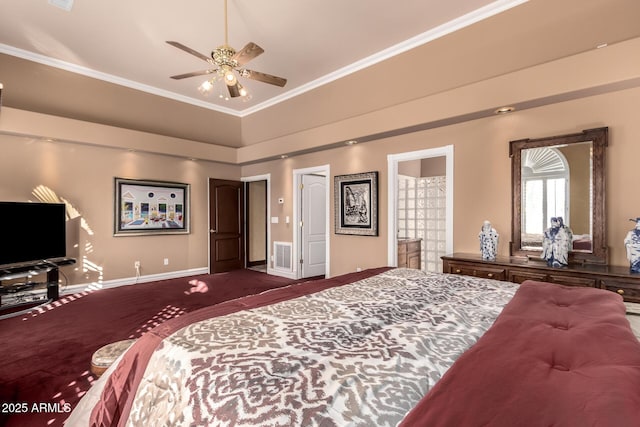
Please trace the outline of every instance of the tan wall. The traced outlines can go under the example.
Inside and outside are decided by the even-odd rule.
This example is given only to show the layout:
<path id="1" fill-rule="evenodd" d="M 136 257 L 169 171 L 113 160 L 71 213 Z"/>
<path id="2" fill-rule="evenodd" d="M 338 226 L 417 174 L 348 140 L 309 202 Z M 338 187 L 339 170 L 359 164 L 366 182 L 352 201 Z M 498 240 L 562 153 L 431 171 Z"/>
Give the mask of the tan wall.
<path id="1" fill-rule="evenodd" d="M 610 145 L 607 151 L 607 230 L 612 264 L 627 265 L 622 241 L 630 226 L 627 220 L 640 215 L 640 198 L 633 197 L 637 178 L 635 161 L 640 154 L 640 125 L 635 116 L 640 100 L 640 89 L 635 88 L 468 122 L 362 144 L 241 167 L 109 148 L 0 135 L 0 148 L 3 154 L 0 164 L 0 200 L 29 200 L 35 186 L 46 185 L 76 206 L 96 234 L 85 237 L 89 247 L 86 266 L 96 265 L 102 272 L 87 271 L 86 277 L 92 281 L 100 275 L 103 280 L 134 276 L 133 260 L 140 259 L 144 275 L 204 267 L 207 263 L 206 181 L 208 177 L 231 179 L 267 173 L 271 174 L 271 215 L 281 217 L 280 223 L 271 225 L 271 240 L 293 241 L 293 226 L 284 222 L 285 215 L 292 216 L 292 170 L 330 164 L 331 186 L 335 175 L 379 170 L 379 237 L 333 235 L 334 221 L 331 217 L 331 275 L 387 264 L 387 154 L 454 144 L 454 250 L 476 252 L 477 248 L 477 233 L 484 219 L 489 219 L 500 234 L 499 254 L 507 255 L 511 223 L 511 200 L 509 140 L 559 135 L 602 126 L 610 127 Z M 186 182 L 192 184 L 192 233 L 184 236 L 113 237 L 113 176 Z M 171 259 L 168 267 L 161 264 L 164 257 Z M 72 283 L 84 283 L 88 280 L 73 278 Z M 278 197 L 284 197 L 284 205 L 277 204 Z M 122 136 L 117 130 L 113 137 Z"/>
<path id="2" fill-rule="evenodd" d="M 135 276 L 134 261 L 140 260 L 142 275 L 154 274 L 206 267 L 208 242 L 207 193 L 207 177 L 239 179 L 239 167 L 138 152 L 62 142 L 49 142 L 39 139 L 0 135 L 0 200 L 22 201 L 37 200 L 32 193 L 36 187 L 43 185 L 71 203 L 81 214 L 94 234 L 79 230 L 79 248 L 75 253 L 71 247 L 69 256 L 79 256 L 77 266 L 63 269 L 71 284 L 88 283 Z M 164 235 L 113 237 L 114 209 L 114 177 L 174 181 L 191 184 L 191 233 L 187 235 Z M 163 265 L 164 257 L 169 259 L 169 266 Z"/>
<path id="3" fill-rule="evenodd" d="M 446 162 L 445 157 L 434 157 L 418 160 L 411 160 L 398 162 L 398 174 L 413 177 L 425 177 L 442 176 L 446 175 Z"/>
<path id="4" fill-rule="evenodd" d="M 370 237 L 335 235 L 333 216 L 331 220 L 331 276 L 353 271 L 358 267 L 366 268 L 387 264 L 387 155 L 449 145 L 454 145 L 454 251 L 477 252 L 477 235 L 483 220 L 489 219 L 500 234 L 499 255 L 508 255 L 511 230 L 511 160 L 509 156 L 509 141 L 524 138 L 536 138 L 571 133 L 591 128 L 608 126 L 610 130 L 610 143 L 607 152 L 607 228 L 611 264 L 627 265 L 626 256 L 622 242 L 630 226 L 627 219 L 640 215 L 640 198 L 633 197 L 637 180 L 635 162 L 640 154 L 640 123 L 635 117 L 640 100 L 640 89 L 636 88 L 546 106 L 372 142 L 243 167 L 242 174 L 248 176 L 271 172 L 272 191 L 271 209 L 273 215 L 292 215 L 292 170 L 329 164 L 331 172 L 330 186 L 335 175 L 379 170 L 379 237 Z M 272 224 L 272 240 L 292 241 L 291 224 Z M 285 197 L 285 205 L 277 205 L 277 197 Z M 331 213 L 334 208 L 332 190 Z"/>
<path id="5" fill-rule="evenodd" d="M 511 221 L 511 200 L 509 140 L 559 135 L 602 126 L 610 127 L 610 145 L 607 151 L 607 228 L 612 264 L 627 265 L 622 239 L 630 227 L 628 219 L 640 215 L 640 199 L 633 196 L 637 179 L 635 161 L 640 154 L 640 125 L 635 116 L 640 100 L 640 89 L 635 88 L 468 122 L 333 150 L 241 167 L 107 148 L 10 136 L 0 136 L 0 148 L 3 154 L 0 164 L 0 200 L 33 200 L 32 191 L 39 185 L 46 185 L 76 206 L 96 234 L 85 237 L 90 247 L 87 266 L 96 265 L 103 273 L 87 271 L 88 279 L 93 281 L 100 273 L 103 280 L 134 276 L 133 260 L 140 259 L 144 275 L 204 267 L 207 263 L 206 181 L 208 177 L 231 179 L 267 173 L 271 174 L 271 215 L 281 217 L 280 223 L 271 225 L 271 240 L 293 241 L 293 226 L 284 222 L 285 215 L 292 216 L 292 170 L 330 164 L 331 186 L 335 175 L 379 170 L 379 237 L 333 235 L 334 221 L 331 217 L 331 275 L 387 264 L 387 154 L 454 144 L 454 250 L 476 252 L 477 248 L 477 233 L 484 219 L 489 219 L 500 234 L 499 254 L 507 255 Z M 113 237 L 113 180 L 114 176 L 187 182 L 192 185 L 192 234 L 183 236 Z M 161 264 L 164 257 L 171 259 L 168 267 Z M 284 205 L 277 204 L 278 197 L 284 197 Z M 82 277 L 71 282 L 85 283 Z"/>
<path id="6" fill-rule="evenodd" d="M 416 178 L 421 176 L 421 160 L 410 160 L 408 161 L 403 161 L 398 163 L 398 175 L 408 176 Z"/>
<path id="7" fill-rule="evenodd" d="M 499 253 L 507 256 L 511 230 L 511 198 L 509 140 L 566 134 L 602 126 L 610 127 L 610 145 L 607 151 L 607 228 L 611 264 L 627 265 L 622 239 L 632 224 L 626 219 L 640 216 L 640 198 L 635 197 L 636 160 L 640 154 L 640 122 L 636 119 L 640 96 L 640 56 L 636 55 L 640 39 L 633 40 L 516 72 L 303 131 L 290 133 L 249 147 L 235 149 L 37 114 L 9 108 L 0 111 L 0 200 L 28 200 L 35 186 L 46 185 L 75 205 L 96 233 L 87 238 L 87 268 L 95 264 L 103 280 L 132 277 L 134 260 L 141 260 L 144 275 L 207 266 L 207 177 L 230 179 L 271 173 L 271 215 L 280 217 L 280 222 L 271 226 L 271 240 L 292 241 L 294 225 L 284 222 L 284 216 L 292 216 L 292 170 L 330 164 L 330 187 L 335 175 L 373 171 L 379 171 L 379 237 L 333 235 L 334 219 L 331 215 L 330 262 L 332 276 L 362 268 L 387 265 L 387 155 L 448 145 L 454 145 L 454 251 L 477 252 L 477 235 L 483 220 L 489 219 L 500 234 Z M 192 185 L 192 234 L 182 236 L 113 237 L 113 176 L 186 182 Z M 395 130 L 424 123 L 435 123 L 441 127 L 279 160 L 263 161 L 267 157 L 315 148 L 354 137 Z M 444 126 L 457 118 L 515 103 L 528 108 L 504 116 L 493 116 Z M 13 134 L 30 135 L 83 143 L 46 142 L 41 138 L 22 138 Z M 212 162 L 260 162 L 242 167 Z M 146 153 L 158 149 L 171 157 Z M 189 161 L 186 157 L 202 158 L 210 161 Z M 169 266 L 162 266 L 162 258 L 170 258 Z"/>
<path id="8" fill-rule="evenodd" d="M 421 166 L 421 177 L 443 176 L 446 175 L 446 161 L 444 157 L 434 157 L 420 160 Z"/>

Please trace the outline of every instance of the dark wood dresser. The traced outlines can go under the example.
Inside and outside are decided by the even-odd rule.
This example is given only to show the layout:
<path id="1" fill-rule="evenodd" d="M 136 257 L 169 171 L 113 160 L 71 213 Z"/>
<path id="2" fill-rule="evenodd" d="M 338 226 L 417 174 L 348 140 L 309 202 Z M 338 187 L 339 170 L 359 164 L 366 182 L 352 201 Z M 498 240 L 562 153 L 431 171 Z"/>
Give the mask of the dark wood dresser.
<path id="1" fill-rule="evenodd" d="M 509 257 L 499 257 L 494 261 L 484 261 L 480 254 L 460 253 L 455 253 L 443 257 L 443 273 L 459 274 L 520 283 L 526 280 L 533 280 L 550 282 L 564 285 L 593 287 L 605 289 L 618 293 L 628 302 L 640 303 L 640 274 L 631 273 L 628 267 L 591 264 L 580 264 L 567 267 L 557 268 L 547 266 L 544 261 L 531 260 Z"/>
<path id="2" fill-rule="evenodd" d="M 421 245 L 422 239 L 418 238 L 412 239 L 406 238 L 404 239 L 398 239 L 398 246 L 397 250 L 398 256 L 398 267 L 421 269 Z"/>

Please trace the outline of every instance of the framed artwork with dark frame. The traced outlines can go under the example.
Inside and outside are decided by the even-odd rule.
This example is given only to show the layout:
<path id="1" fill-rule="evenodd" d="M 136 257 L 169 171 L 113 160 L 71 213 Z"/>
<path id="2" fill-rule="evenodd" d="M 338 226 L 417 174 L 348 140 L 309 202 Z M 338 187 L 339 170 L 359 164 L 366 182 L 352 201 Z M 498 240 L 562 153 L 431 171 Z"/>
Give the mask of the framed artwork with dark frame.
<path id="1" fill-rule="evenodd" d="M 114 236 L 161 234 L 186 234 L 190 233 L 189 208 L 190 185 L 181 183 L 146 180 L 127 179 L 115 177 L 114 216 Z"/>
<path id="2" fill-rule="evenodd" d="M 341 234 L 371 236 L 378 236 L 378 171 L 346 175 L 334 176 L 335 218 L 335 234 Z"/>

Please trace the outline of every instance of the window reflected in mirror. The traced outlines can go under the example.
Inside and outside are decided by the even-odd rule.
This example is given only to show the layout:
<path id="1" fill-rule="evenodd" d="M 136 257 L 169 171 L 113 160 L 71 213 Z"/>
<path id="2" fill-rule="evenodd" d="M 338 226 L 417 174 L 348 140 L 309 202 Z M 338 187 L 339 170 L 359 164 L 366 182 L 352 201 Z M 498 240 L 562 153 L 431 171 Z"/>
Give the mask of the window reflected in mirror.
<path id="1" fill-rule="evenodd" d="M 510 141 L 509 154 L 512 160 L 512 230 L 510 248 L 510 256 L 539 261 L 542 253 L 542 236 L 551 225 L 551 217 L 562 217 L 562 222 L 572 230 L 573 240 L 569 258 L 569 264 L 583 263 L 608 264 L 608 250 L 606 234 L 605 193 L 605 150 L 608 145 L 608 128 L 602 127 L 574 133 L 533 139 L 529 138 Z"/>
<path id="2" fill-rule="evenodd" d="M 592 143 L 588 141 L 576 144 L 534 148 L 522 150 L 521 163 L 522 205 L 522 233 L 521 240 L 523 249 L 538 250 L 542 248 L 543 233 L 551 225 L 551 218 L 562 217 L 565 225 L 572 229 L 574 235 L 573 250 L 590 251 L 592 238 L 591 218 L 592 206 Z"/>
<path id="3" fill-rule="evenodd" d="M 522 158 L 523 212 L 523 235 L 522 239 L 524 247 L 538 248 L 542 247 L 542 237 L 544 231 L 550 223 L 550 218 L 557 217 L 569 218 L 569 207 L 566 202 L 567 189 L 569 178 L 569 168 L 566 159 L 558 149 L 554 148 L 543 147 L 532 149 L 524 150 Z"/>

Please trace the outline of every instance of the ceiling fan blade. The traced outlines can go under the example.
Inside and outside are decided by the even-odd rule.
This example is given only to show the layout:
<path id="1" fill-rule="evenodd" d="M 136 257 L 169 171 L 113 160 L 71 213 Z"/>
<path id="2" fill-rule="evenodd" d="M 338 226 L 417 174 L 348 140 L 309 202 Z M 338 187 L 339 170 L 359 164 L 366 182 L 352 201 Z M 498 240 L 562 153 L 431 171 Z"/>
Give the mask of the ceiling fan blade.
<path id="1" fill-rule="evenodd" d="M 209 70 L 204 70 L 187 73 L 178 75 L 171 76 L 172 79 L 176 79 L 177 80 L 192 77 L 211 74 L 217 72 L 217 69 L 207 69 Z"/>
<path id="2" fill-rule="evenodd" d="M 245 69 L 240 70 L 240 76 L 266 83 L 282 87 L 284 87 L 287 81 L 286 79 L 268 74 L 256 71 Z"/>
<path id="3" fill-rule="evenodd" d="M 231 97 L 239 97 L 240 95 L 240 93 L 237 82 L 236 84 L 231 86 L 229 85 L 227 85 L 229 93 Z"/>
<path id="4" fill-rule="evenodd" d="M 252 42 L 250 42 L 234 55 L 233 59 L 237 61 L 237 66 L 241 66 L 245 64 L 256 57 L 264 52 L 262 48 L 256 44 Z"/>
<path id="5" fill-rule="evenodd" d="M 184 51 L 193 55 L 207 62 L 212 63 L 213 63 L 211 58 L 200 53 L 178 42 L 172 41 L 167 41 L 165 42 L 169 44 Z"/>

